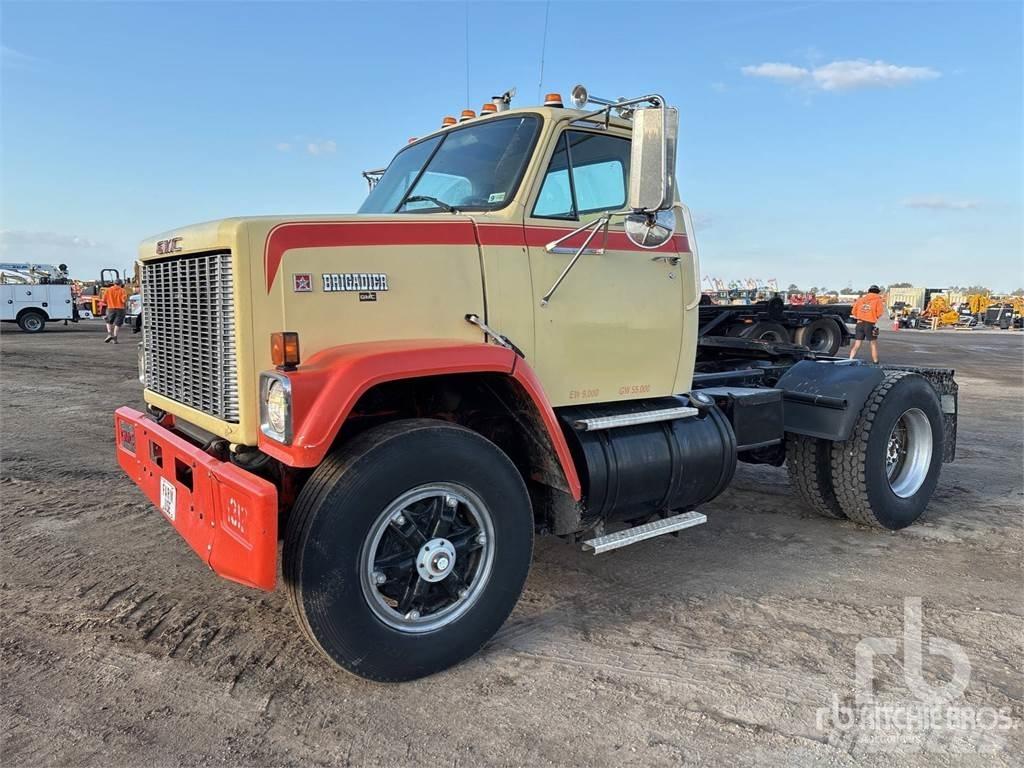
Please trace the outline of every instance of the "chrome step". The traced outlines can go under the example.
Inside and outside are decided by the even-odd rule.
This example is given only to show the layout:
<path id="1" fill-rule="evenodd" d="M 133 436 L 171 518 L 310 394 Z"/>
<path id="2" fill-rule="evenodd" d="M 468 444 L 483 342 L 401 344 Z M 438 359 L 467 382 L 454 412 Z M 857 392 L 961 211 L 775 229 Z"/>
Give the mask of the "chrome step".
<path id="1" fill-rule="evenodd" d="M 595 555 L 623 547 L 664 534 L 706 523 L 706 515 L 693 511 L 688 512 L 602 536 L 587 540 L 582 543 L 584 550 L 591 549 Z"/>
<path id="2" fill-rule="evenodd" d="M 685 418 L 695 416 L 699 413 L 698 408 L 684 406 L 664 409 L 621 414 L 576 420 L 573 425 L 577 430 L 586 431 L 594 431 Z"/>

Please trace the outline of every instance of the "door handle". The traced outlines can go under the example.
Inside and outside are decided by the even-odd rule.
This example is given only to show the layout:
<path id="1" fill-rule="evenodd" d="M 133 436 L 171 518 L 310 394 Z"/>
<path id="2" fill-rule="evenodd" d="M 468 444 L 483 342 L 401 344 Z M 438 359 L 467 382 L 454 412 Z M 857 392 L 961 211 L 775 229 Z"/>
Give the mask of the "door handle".
<path id="1" fill-rule="evenodd" d="M 651 258 L 652 261 L 664 261 L 669 264 L 673 266 L 678 266 L 680 262 L 680 257 L 675 255 L 656 255 Z"/>

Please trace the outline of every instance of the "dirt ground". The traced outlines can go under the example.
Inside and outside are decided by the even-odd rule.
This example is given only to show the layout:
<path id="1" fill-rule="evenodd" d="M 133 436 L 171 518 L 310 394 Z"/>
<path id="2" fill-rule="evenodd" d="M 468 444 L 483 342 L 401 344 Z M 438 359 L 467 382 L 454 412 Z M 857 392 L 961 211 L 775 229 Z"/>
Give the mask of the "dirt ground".
<path id="1" fill-rule="evenodd" d="M 961 390 L 958 462 L 946 466 L 926 517 L 912 528 L 892 534 L 816 517 L 790 492 L 783 470 L 741 465 L 735 485 L 707 508 L 707 525 L 596 557 L 558 539 L 540 540 L 525 594 L 510 620 L 477 657 L 452 670 L 416 683 L 386 686 L 367 683 L 333 668 L 299 636 L 281 590 L 268 595 L 215 578 L 125 476 L 114 460 L 111 413 L 117 405 L 141 403 L 133 340 L 104 346 L 99 323 L 85 323 L 32 336 L 5 328 L 2 337 L 2 449 L 0 541 L 0 693 L 0 757 L 4 765 L 588 765 L 954 764 L 968 759 L 1019 766 L 1024 747 L 1022 558 L 1024 333 L 887 331 L 880 340 L 886 361 L 956 368 Z M 880 753 L 872 732 L 844 730 L 827 708 L 853 704 L 856 645 L 867 637 L 902 638 L 905 597 L 922 599 L 925 680 L 936 687 L 952 677 L 950 661 L 927 651 L 932 636 L 958 643 L 969 661 L 969 682 L 958 707 L 1010 711 L 1015 727 L 1009 730 L 956 728 L 935 733 L 923 753 L 892 745 Z M 876 657 L 875 692 L 888 702 L 916 702 L 905 681 L 914 664 L 899 654 Z"/>

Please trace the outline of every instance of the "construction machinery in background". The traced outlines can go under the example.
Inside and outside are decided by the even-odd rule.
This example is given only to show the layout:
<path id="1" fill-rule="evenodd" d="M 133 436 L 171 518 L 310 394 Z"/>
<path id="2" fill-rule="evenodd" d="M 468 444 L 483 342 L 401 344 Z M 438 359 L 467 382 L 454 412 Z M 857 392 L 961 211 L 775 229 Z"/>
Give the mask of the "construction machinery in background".
<path id="1" fill-rule="evenodd" d="M 105 290 L 122 278 L 121 272 L 114 268 L 105 268 L 100 271 L 99 280 L 80 281 L 77 297 L 77 303 L 81 317 L 88 319 L 93 318 L 102 318 L 105 313 L 106 304 L 104 298 Z"/>
<path id="2" fill-rule="evenodd" d="M 977 328 L 1020 329 L 1024 326 L 1024 297 L 1012 295 L 1004 296 L 981 293 L 967 294 L 961 291 L 948 289 L 899 288 L 890 290 L 889 298 L 890 316 L 900 328 L 936 329 L 941 328 L 973 329 Z"/>
<path id="3" fill-rule="evenodd" d="M 955 325 L 960 321 L 960 312 L 952 307 L 945 295 L 940 294 L 932 297 L 922 313 L 921 318 L 925 320 L 935 320 L 929 325 L 936 327 Z"/>

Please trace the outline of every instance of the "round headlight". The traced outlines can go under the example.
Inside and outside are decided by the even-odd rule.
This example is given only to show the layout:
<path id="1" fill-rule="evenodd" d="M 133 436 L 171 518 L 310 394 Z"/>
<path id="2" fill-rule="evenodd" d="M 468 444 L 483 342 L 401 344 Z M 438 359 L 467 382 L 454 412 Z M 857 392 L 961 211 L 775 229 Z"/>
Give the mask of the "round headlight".
<path id="1" fill-rule="evenodd" d="M 288 417 L 288 396 L 284 386 L 279 380 L 272 380 L 267 388 L 266 401 L 267 422 L 274 431 L 282 435 L 286 434 Z"/>

